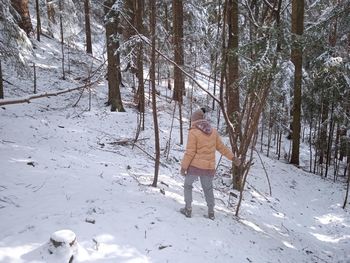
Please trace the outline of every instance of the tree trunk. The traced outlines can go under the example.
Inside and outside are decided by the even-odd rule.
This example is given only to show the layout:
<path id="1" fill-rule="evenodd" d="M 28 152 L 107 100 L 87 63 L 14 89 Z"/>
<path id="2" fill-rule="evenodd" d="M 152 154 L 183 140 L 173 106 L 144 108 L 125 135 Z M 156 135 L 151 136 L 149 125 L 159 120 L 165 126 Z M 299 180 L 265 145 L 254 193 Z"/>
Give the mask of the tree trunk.
<path id="1" fill-rule="evenodd" d="M 291 59 L 293 63 L 295 68 L 294 75 L 294 94 L 293 111 L 292 134 L 292 150 L 291 163 L 299 166 L 300 141 L 301 119 L 301 97 L 302 75 L 302 46 L 301 42 L 299 38 L 303 35 L 304 13 L 304 0 L 292 0 L 292 46 Z"/>
<path id="2" fill-rule="evenodd" d="M 48 25 L 47 31 L 50 36 L 53 36 L 52 25 L 56 23 L 55 20 L 55 12 L 54 7 L 52 1 L 48 0 L 46 0 L 47 15 Z"/>
<path id="3" fill-rule="evenodd" d="M 174 37 L 174 61 L 178 66 L 183 67 L 184 63 L 183 40 L 183 4 L 182 0 L 173 0 L 173 27 L 174 33 L 173 31 Z M 181 71 L 176 67 L 174 67 L 174 88 L 173 99 L 179 102 L 179 104 L 182 104 L 182 96 L 184 92 L 184 78 Z"/>
<path id="4" fill-rule="evenodd" d="M 85 19 L 85 25 L 86 43 L 86 51 L 87 53 L 92 54 L 92 44 L 91 33 L 90 16 L 90 0 L 84 0 Z"/>
<path id="5" fill-rule="evenodd" d="M 115 37 L 118 36 L 118 21 L 119 20 L 118 13 L 110 8 L 114 5 L 114 0 L 107 0 L 104 2 L 105 8 L 105 13 L 108 20 L 105 25 L 106 29 L 107 56 L 108 66 L 107 70 L 108 82 L 108 91 L 109 89 L 108 98 L 108 105 L 111 105 L 111 111 L 115 111 L 124 112 L 123 106 L 120 93 L 120 56 L 118 51 L 119 45 L 119 40 Z"/>
<path id="6" fill-rule="evenodd" d="M 138 108 L 140 113 L 142 113 L 142 130 L 144 130 L 144 117 L 143 115 L 145 111 L 145 97 L 144 86 L 143 65 L 143 45 L 141 40 L 138 44 L 137 51 L 137 67 L 138 89 Z M 135 10 L 136 14 L 135 19 L 136 24 L 136 28 L 141 35 L 143 34 L 143 28 L 142 21 L 143 11 L 142 0 L 136 0 Z"/>
<path id="7" fill-rule="evenodd" d="M 326 154 L 327 144 L 327 133 L 328 125 L 329 105 L 329 94 L 327 91 L 324 95 L 324 90 L 322 94 L 321 117 L 319 142 L 319 164 L 322 168 L 323 167 L 325 152 Z M 323 176 L 323 172 L 321 175 Z"/>
<path id="8" fill-rule="evenodd" d="M 331 160 L 331 151 L 333 142 L 334 124 L 335 126 L 334 113 L 334 102 L 332 102 L 331 111 L 330 123 L 329 128 L 329 132 L 327 142 L 326 162 L 325 178 L 326 177 L 328 176 L 328 170 Z"/>
<path id="9" fill-rule="evenodd" d="M 59 4 L 60 16 L 59 15 L 60 22 L 60 26 L 61 44 L 62 62 L 62 78 L 64 81 L 65 77 L 65 69 L 64 65 L 65 63 L 64 46 L 64 38 L 63 23 L 63 19 L 62 15 L 63 11 L 63 6 L 62 1 L 64 0 L 59 0 Z"/>
<path id="10" fill-rule="evenodd" d="M 310 157 L 309 172 L 312 173 L 312 159 L 313 161 L 312 152 L 312 139 L 313 129 L 312 131 L 313 127 L 313 123 L 312 118 L 309 123 L 310 124 L 309 129 L 309 155 Z"/>
<path id="11" fill-rule="evenodd" d="M 226 96 L 227 114 L 230 121 L 235 129 L 238 129 L 239 122 L 237 118 L 240 110 L 239 93 L 238 79 L 239 75 L 239 67 L 238 54 L 237 56 L 239 38 L 238 37 L 239 32 L 238 21 L 238 1 L 234 0 L 227 0 L 226 3 L 226 8 L 223 8 L 227 11 L 226 19 L 227 17 L 228 35 L 228 39 L 226 55 L 226 59 L 227 67 L 224 72 L 226 79 Z M 233 162 L 232 166 L 233 188 L 240 190 L 242 187 L 242 172 L 240 168 L 234 165 Z M 235 150 L 233 149 L 234 154 L 236 154 Z"/>
<path id="12" fill-rule="evenodd" d="M 1 59 L 0 62 L 0 99 L 4 99 L 4 94 L 3 85 L 2 70 Z"/>
<path id="13" fill-rule="evenodd" d="M 278 0 L 277 10 L 275 14 L 276 15 L 276 19 L 277 35 L 277 45 L 276 50 L 277 52 L 281 52 L 282 50 L 281 45 L 282 47 L 283 33 L 283 28 L 281 26 L 281 12 L 282 0 Z"/>
<path id="14" fill-rule="evenodd" d="M 41 31 L 41 20 L 40 15 L 39 0 L 36 0 L 36 9 L 37 25 L 37 40 L 40 41 Z"/>
<path id="15" fill-rule="evenodd" d="M 213 70 L 212 70 L 214 75 L 213 80 L 214 84 L 213 85 L 213 95 L 216 96 L 217 75 L 218 57 L 218 53 L 215 49 L 214 60 L 214 65 Z M 222 6 L 221 0 L 219 0 L 218 3 L 218 11 L 216 14 L 217 24 L 217 28 L 216 41 L 219 42 L 220 33 L 221 15 L 221 4 Z M 215 101 L 213 98 L 212 105 L 212 110 L 216 109 L 215 108 Z"/>
<path id="16" fill-rule="evenodd" d="M 19 27 L 23 29 L 29 37 L 29 34 L 33 31 L 33 27 L 31 21 L 28 5 L 29 0 L 11 0 L 12 5 L 16 11 L 17 11 L 21 18 L 20 22 L 19 20 L 18 23 Z"/>
<path id="17" fill-rule="evenodd" d="M 183 37 L 183 4 L 182 0 L 173 0 L 173 21 L 174 27 L 173 25 L 174 35 L 174 62 L 182 68 L 184 65 Z M 182 109 L 183 95 L 185 90 L 184 87 L 184 77 L 181 71 L 178 67 L 174 67 L 174 86 L 173 99 L 179 103 L 179 109 L 180 131 L 180 144 L 184 143 L 183 142 L 183 138 Z"/>
<path id="18" fill-rule="evenodd" d="M 55 18 L 55 12 L 53 4 L 53 2 L 49 0 L 46 0 L 47 12 L 47 14 L 49 22 L 56 23 Z"/>
<path id="19" fill-rule="evenodd" d="M 229 34 L 228 38 L 227 57 L 228 55 L 227 63 L 228 61 L 227 74 L 226 94 L 227 102 L 227 112 L 231 122 L 234 124 L 237 123 L 237 115 L 240 111 L 239 92 L 238 80 L 239 76 L 239 62 L 237 53 L 239 42 L 239 37 L 238 14 L 238 1 L 234 0 L 229 0 L 228 3 L 227 14 L 228 34 Z"/>
<path id="20" fill-rule="evenodd" d="M 169 32 L 170 34 L 169 29 L 169 25 L 168 16 L 169 18 L 168 12 L 168 8 L 167 4 L 164 4 L 165 23 L 165 28 L 166 32 Z M 168 81 L 167 86 L 168 90 L 171 90 L 171 78 L 170 67 L 167 66 L 167 83 Z"/>
<path id="21" fill-rule="evenodd" d="M 151 60 L 150 77 L 152 89 L 152 102 L 153 120 L 154 124 L 155 142 L 155 152 L 156 156 L 155 161 L 155 165 L 154 178 L 152 186 L 156 188 L 157 184 L 159 171 L 160 159 L 160 143 L 159 132 L 157 112 L 156 95 L 155 67 L 156 67 L 156 38 L 156 6 L 154 0 L 149 0 L 150 7 L 151 11 L 150 19 L 151 37 L 152 41 L 151 54 Z"/>
<path id="22" fill-rule="evenodd" d="M 347 168 L 348 172 L 347 185 L 346 194 L 343 206 L 343 209 L 345 209 L 348 199 L 349 192 L 350 178 L 350 162 L 348 162 Z"/>

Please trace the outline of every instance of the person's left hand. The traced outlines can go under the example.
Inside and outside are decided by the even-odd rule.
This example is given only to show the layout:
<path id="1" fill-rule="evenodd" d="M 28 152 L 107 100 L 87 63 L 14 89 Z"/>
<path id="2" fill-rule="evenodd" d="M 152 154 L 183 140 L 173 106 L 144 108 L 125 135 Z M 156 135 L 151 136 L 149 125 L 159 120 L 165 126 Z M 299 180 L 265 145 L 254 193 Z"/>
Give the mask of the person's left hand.
<path id="1" fill-rule="evenodd" d="M 186 170 L 182 168 L 181 168 L 180 172 L 182 176 L 186 176 Z"/>

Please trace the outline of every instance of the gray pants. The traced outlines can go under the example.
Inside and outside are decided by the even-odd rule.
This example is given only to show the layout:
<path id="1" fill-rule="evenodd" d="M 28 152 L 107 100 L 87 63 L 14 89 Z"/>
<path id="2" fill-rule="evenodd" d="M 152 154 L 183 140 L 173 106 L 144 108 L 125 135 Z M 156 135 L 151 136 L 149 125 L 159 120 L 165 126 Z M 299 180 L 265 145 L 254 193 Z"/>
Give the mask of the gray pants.
<path id="1" fill-rule="evenodd" d="M 214 208 L 215 202 L 213 191 L 213 180 L 214 176 L 208 175 L 202 175 L 200 176 L 187 174 L 185 177 L 184 188 L 184 193 L 185 205 L 187 209 L 191 209 L 192 199 L 192 194 L 193 184 L 198 178 L 199 177 L 205 197 L 206 202 L 208 207 L 208 211 L 209 213 L 214 212 Z"/>

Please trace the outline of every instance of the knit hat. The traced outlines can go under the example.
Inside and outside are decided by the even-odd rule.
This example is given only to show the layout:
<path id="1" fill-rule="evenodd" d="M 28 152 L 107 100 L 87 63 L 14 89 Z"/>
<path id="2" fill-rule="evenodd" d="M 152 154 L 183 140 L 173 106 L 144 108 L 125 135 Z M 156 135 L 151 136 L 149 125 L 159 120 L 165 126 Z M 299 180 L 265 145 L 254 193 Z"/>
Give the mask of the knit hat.
<path id="1" fill-rule="evenodd" d="M 202 109 L 197 110 L 192 114 L 191 119 L 192 122 L 199 120 L 204 119 L 204 115 L 206 111 L 205 108 L 200 108 Z"/>

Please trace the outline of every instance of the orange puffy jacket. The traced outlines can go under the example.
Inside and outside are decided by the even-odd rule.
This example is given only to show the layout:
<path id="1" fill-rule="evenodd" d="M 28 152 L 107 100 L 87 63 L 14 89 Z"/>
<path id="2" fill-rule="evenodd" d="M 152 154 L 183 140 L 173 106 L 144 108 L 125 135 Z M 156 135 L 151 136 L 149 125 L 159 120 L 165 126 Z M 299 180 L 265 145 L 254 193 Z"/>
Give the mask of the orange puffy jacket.
<path id="1" fill-rule="evenodd" d="M 203 120 L 200 122 L 209 125 L 210 130 L 204 131 L 195 122 L 189 131 L 187 144 L 185 153 L 181 163 L 181 168 L 186 171 L 190 165 L 191 166 L 201 169 L 210 170 L 215 170 L 216 162 L 215 157 L 215 153 L 217 149 L 222 155 L 232 161 L 234 156 L 230 149 L 225 146 L 222 142 L 219 134 L 216 129 L 210 127 L 210 126 L 207 122 Z"/>

